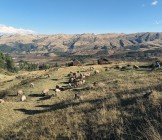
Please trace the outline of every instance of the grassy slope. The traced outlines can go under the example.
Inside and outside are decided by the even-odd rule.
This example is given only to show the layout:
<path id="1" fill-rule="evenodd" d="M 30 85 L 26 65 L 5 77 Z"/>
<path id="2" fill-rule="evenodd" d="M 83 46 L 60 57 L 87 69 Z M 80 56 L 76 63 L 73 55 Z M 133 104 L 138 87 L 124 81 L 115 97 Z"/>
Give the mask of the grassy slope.
<path id="1" fill-rule="evenodd" d="M 20 99 L 14 96 L 7 96 L 6 98 L 7 102 L 4 104 L 0 104 L 0 111 L 2 115 L 0 115 L 0 129 L 2 132 L 0 136 L 5 139 L 29 139 L 29 134 L 31 139 L 85 139 L 142 139 L 146 138 L 151 139 L 161 139 L 162 132 L 161 123 L 162 115 L 161 108 L 162 100 L 161 90 L 162 76 L 161 71 L 152 72 L 148 71 L 137 71 L 135 70 L 121 71 L 113 69 L 105 72 L 103 66 L 95 66 L 97 70 L 100 69 L 101 73 L 97 75 L 92 76 L 86 80 L 86 85 L 72 91 L 67 90 L 61 93 L 56 97 L 48 99 L 38 96 L 34 97 L 28 96 L 28 102 L 16 102 Z M 56 84 L 63 85 L 67 85 L 63 82 L 67 82 L 66 75 L 71 71 L 76 71 L 80 69 L 77 67 L 72 67 L 68 68 L 62 68 L 55 72 L 52 72 L 52 77 L 48 78 L 40 78 L 33 82 L 37 85 L 32 89 L 27 85 L 20 87 L 24 90 L 26 95 L 39 95 L 43 88 L 54 88 Z M 149 99 L 142 98 L 143 96 L 150 88 L 154 90 Z M 81 94 L 82 100 L 74 100 L 74 93 Z M 100 81 L 95 87 L 91 85 L 94 81 Z M 15 95 L 17 88 L 13 90 L 11 95 Z M 54 93 L 52 90 L 50 94 Z M 60 80 L 56 80 L 58 77 Z"/>

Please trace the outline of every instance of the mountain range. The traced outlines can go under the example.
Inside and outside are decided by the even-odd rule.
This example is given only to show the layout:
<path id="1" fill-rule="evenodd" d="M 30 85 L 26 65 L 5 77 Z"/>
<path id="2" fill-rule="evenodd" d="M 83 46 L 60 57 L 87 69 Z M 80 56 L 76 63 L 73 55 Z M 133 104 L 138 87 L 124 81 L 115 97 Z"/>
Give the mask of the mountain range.
<path id="1" fill-rule="evenodd" d="M 161 48 L 162 46 L 162 32 L 140 32 L 142 33 L 126 34 L 117 34 L 113 33 L 105 34 L 66 34 L 44 35 L 40 35 L 32 34 L 24 35 L 20 34 L 6 35 L 1 35 L 0 38 L 0 50 L 6 52 L 21 52 L 25 51 L 36 52 L 49 52 L 47 53 L 54 52 L 61 52 L 75 54 L 94 54 L 101 51 L 107 51 L 111 53 L 112 52 L 119 50 L 139 50 L 157 48 Z"/>

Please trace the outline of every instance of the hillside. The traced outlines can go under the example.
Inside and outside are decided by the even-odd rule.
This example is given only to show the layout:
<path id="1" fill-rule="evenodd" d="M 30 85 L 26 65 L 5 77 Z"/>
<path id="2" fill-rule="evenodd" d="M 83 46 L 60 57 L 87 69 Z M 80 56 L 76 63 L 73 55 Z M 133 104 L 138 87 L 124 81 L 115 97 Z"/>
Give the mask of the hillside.
<path id="1" fill-rule="evenodd" d="M 119 49 L 132 50 L 138 50 L 141 48 L 147 48 L 152 47 L 150 48 L 156 47 L 161 48 L 162 46 L 162 33 L 161 33 L 145 32 L 147 33 L 126 34 L 96 34 L 98 35 L 92 34 L 84 34 L 68 35 L 64 34 L 48 35 L 22 35 L 18 34 L 12 35 L 4 35 L 0 36 L 0 50 L 4 51 L 5 52 L 13 52 L 17 51 L 21 52 L 23 51 L 42 52 L 64 52 L 76 54 L 94 54 L 101 51 L 110 51 L 111 53 L 111 50 L 115 51 Z"/>
<path id="2" fill-rule="evenodd" d="M 1 85 L 1 94 L 6 90 L 7 95 L 3 98 L 6 102 L 0 104 L 0 139 L 4 140 L 13 139 L 21 139 L 25 140 L 30 139 L 37 139 L 41 140 L 50 139 L 83 139 L 87 140 L 96 139 L 121 139 L 130 140 L 142 139 L 157 140 L 162 138 L 162 129 L 161 125 L 162 117 L 161 107 L 162 95 L 162 88 L 161 84 L 162 78 L 161 69 L 154 71 L 148 68 L 133 69 L 134 64 L 141 66 L 151 64 L 149 63 L 112 62 L 114 63 L 107 65 L 93 65 L 95 69 L 101 72 L 97 74 L 89 70 L 90 66 L 72 67 L 67 67 L 59 68 L 57 71 L 49 70 L 50 71 L 20 72 L 14 75 L 0 75 L 2 85 Z M 76 72 L 79 70 L 81 74 L 90 72 L 91 76 L 86 78 L 86 83 L 80 87 L 69 89 L 67 84 L 68 80 L 67 74 L 71 71 Z M 54 89 L 57 84 L 68 89 L 56 94 L 58 96 L 42 96 L 41 93 L 42 89 L 47 88 Z M 24 90 L 28 100 L 25 102 L 20 102 L 19 99 L 16 95 L 16 91 L 20 88 Z M 127 66 L 125 70 L 116 69 L 117 66 Z M 80 95 L 81 99 L 75 99 L 73 95 L 76 93 Z M 31 81 L 35 84 L 34 88 L 28 87 Z M 44 73 L 50 73 L 51 77 L 45 77 Z M 49 95 L 55 94 L 54 90 L 50 90 Z"/>

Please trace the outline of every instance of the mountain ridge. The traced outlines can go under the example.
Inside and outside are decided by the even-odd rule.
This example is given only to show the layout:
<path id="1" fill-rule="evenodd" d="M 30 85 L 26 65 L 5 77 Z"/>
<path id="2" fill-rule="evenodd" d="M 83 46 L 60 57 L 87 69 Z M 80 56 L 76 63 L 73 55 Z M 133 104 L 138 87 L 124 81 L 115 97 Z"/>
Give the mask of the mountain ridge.
<path id="1" fill-rule="evenodd" d="M 39 35 L 33 34 L 23 35 L 19 34 L 9 35 L 1 35 L 0 38 L 0 49 L 7 52 L 8 49 L 11 52 L 19 51 L 19 52 L 23 51 L 27 51 L 27 50 L 35 52 L 36 51 L 53 52 L 55 51 L 60 52 L 64 52 L 78 54 L 85 54 L 87 51 L 88 55 L 90 52 L 93 54 L 98 52 L 102 50 L 108 50 L 127 49 L 134 49 L 147 48 L 148 46 L 157 47 L 162 47 L 162 32 L 140 32 L 142 33 L 120 34 L 111 33 L 103 34 L 65 34 L 43 35 Z"/>

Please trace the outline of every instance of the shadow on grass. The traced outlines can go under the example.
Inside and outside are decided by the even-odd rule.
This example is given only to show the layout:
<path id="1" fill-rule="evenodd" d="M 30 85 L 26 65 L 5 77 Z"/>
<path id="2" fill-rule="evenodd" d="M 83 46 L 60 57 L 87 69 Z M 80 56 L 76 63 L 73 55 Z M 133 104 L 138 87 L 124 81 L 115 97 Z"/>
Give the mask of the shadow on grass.
<path id="1" fill-rule="evenodd" d="M 59 82 L 63 84 L 68 84 L 70 82 Z"/>
<path id="2" fill-rule="evenodd" d="M 5 96 L 12 93 L 8 92 L 10 91 L 5 90 L 1 91 L 0 92 L 0 99 L 7 97 Z"/>
<path id="3" fill-rule="evenodd" d="M 16 97 L 18 95 L 14 94 L 10 94 L 6 96 L 12 97 Z"/>
<path id="4" fill-rule="evenodd" d="M 37 101 L 47 100 L 51 98 L 53 95 L 49 95 L 37 94 L 31 94 L 27 96 L 32 97 L 38 97 L 39 99 Z"/>
<path id="5" fill-rule="evenodd" d="M 125 99 L 121 99 L 120 102 L 121 106 L 124 107 L 130 105 L 136 104 L 137 102 L 137 97 L 132 97 L 134 98 Z"/>
<path id="6" fill-rule="evenodd" d="M 103 99 L 88 100 L 76 102 L 73 102 L 73 100 L 62 101 L 62 102 L 51 105 L 39 105 L 35 107 L 47 108 L 43 110 L 31 110 L 20 108 L 22 109 L 15 109 L 15 110 L 23 112 L 25 114 L 29 115 L 33 115 L 43 113 L 54 111 L 61 109 L 63 109 L 67 108 L 71 106 L 78 106 L 85 103 L 97 104 L 95 105 L 99 107 L 100 103 L 105 99 L 101 98 Z M 45 98 L 40 100 L 49 99 L 52 97 L 50 96 L 48 97 L 43 97 Z M 89 109 L 88 113 L 90 111 Z"/>
<path id="7" fill-rule="evenodd" d="M 45 95 L 41 94 L 30 94 L 27 96 L 32 97 L 43 97 Z"/>
<path id="8" fill-rule="evenodd" d="M 69 88 L 68 84 L 67 86 L 61 86 L 64 88 L 70 89 Z"/>
<path id="9" fill-rule="evenodd" d="M 73 88 L 74 93 L 75 92 L 79 92 L 91 90 L 91 88 L 89 87 L 85 87 L 81 88 Z"/>
<path id="10" fill-rule="evenodd" d="M 56 140 L 71 140 L 66 136 L 64 136 L 60 134 L 56 137 Z"/>
<path id="11" fill-rule="evenodd" d="M 47 95 L 43 97 L 37 100 L 37 101 L 41 101 L 50 99 L 54 96 L 50 95 Z"/>
<path id="12" fill-rule="evenodd" d="M 43 110 L 34 110 L 20 109 L 14 109 L 20 111 L 26 114 L 31 115 L 43 113 L 47 112 L 56 111 L 56 110 L 68 108 L 68 107 L 73 106 L 73 107 L 78 106 L 82 104 L 89 103 L 95 106 L 89 110 L 88 111 L 92 111 L 102 107 L 102 103 L 104 102 L 108 102 L 110 99 L 110 95 L 106 95 L 108 96 L 97 98 L 98 99 L 86 100 L 82 100 L 78 102 L 76 102 L 72 99 L 71 99 L 54 104 L 50 105 L 40 105 L 35 107 L 39 107 L 46 108 Z M 148 89 L 152 89 L 160 91 L 162 91 L 162 85 L 155 85 L 157 86 L 143 88 L 130 90 L 126 91 L 119 92 L 115 93 L 114 94 L 118 100 L 118 108 L 119 108 L 131 105 L 136 104 L 138 97 L 134 97 L 130 99 L 122 99 L 122 95 L 127 94 L 133 94 L 137 95 L 139 94 L 143 95 L 144 90 L 146 93 Z M 39 101 L 43 100 L 47 100 L 51 98 L 53 96 L 49 95 L 51 96 L 46 96 L 42 98 L 39 99 Z M 111 104 L 107 106 L 108 109 L 112 108 L 113 104 L 112 106 Z M 84 110 L 86 111 L 88 110 Z"/>
<path id="13" fill-rule="evenodd" d="M 59 79 L 55 78 L 51 79 L 51 80 L 55 81 L 59 81 Z"/>
<path id="14" fill-rule="evenodd" d="M 108 102 L 111 100 L 110 95 L 96 99 L 86 100 L 76 102 L 72 99 L 71 99 L 50 105 L 48 104 L 35 106 L 44 110 L 36 109 L 38 110 L 30 110 L 22 108 L 18 109 L 14 109 L 16 110 L 24 113 L 25 114 L 32 115 L 49 112 L 59 110 L 65 109 L 72 106 L 75 107 L 87 103 L 89 103 L 93 105 L 92 107 L 88 108 L 85 107 L 80 109 L 77 108 L 74 110 L 80 113 L 85 113 L 85 123 L 84 123 L 80 126 L 85 136 L 84 138 L 89 140 L 94 139 L 108 139 L 112 140 L 123 139 L 127 140 L 146 139 L 153 139 L 152 135 L 155 135 L 162 132 L 161 123 L 161 118 L 158 120 L 156 117 L 156 113 L 161 112 L 161 106 L 157 111 L 157 106 L 154 111 L 149 105 L 151 103 L 147 102 L 144 104 L 146 111 L 144 114 L 140 112 L 140 110 L 138 106 L 128 109 L 130 108 L 124 108 L 137 103 L 136 101 L 140 98 L 136 97 L 123 99 L 123 95 L 130 94 L 139 95 L 139 94 L 143 95 L 143 92 L 147 93 L 148 90 L 153 90 L 162 91 L 162 84 L 159 84 L 154 86 L 142 88 L 138 88 L 130 90 L 126 90 L 114 93 L 113 92 L 114 96 L 118 99 L 117 107 L 115 102 L 111 104 L 107 105 L 106 106 L 107 111 L 115 109 L 116 111 L 120 111 L 120 115 L 118 119 L 114 122 L 110 121 L 110 122 L 97 123 L 97 120 L 91 117 L 97 115 L 96 110 L 101 109 L 103 104 Z M 60 140 L 61 139 L 65 140 L 71 139 L 61 134 L 59 136 L 58 134 L 56 139 Z M 14 133 L 17 138 L 17 134 L 21 135 L 21 131 L 18 133 Z M 154 128 L 157 128 L 156 133 L 154 133 Z M 152 132 L 150 128 L 153 128 L 153 134 Z M 80 89 L 81 92 L 85 89 Z M 41 127 L 35 127 L 38 128 L 41 130 Z M 73 130 L 75 130 L 75 127 L 72 127 Z M 76 133 L 71 133 L 74 134 L 79 134 L 74 131 Z M 12 139 L 14 138 L 13 137 L 10 133 Z M 150 110 L 147 110 L 148 106 Z M 130 116 L 128 115 L 127 114 L 129 112 Z M 66 122 L 64 123 L 66 127 Z M 42 125 L 40 123 L 38 126 Z M 127 112 L 125 115 L 124 112 Z M 42 129 L 43 133 L 44 129 Z M 49 118 L 46 119 L 49 120 Z M 44 98 L 47 96 L 43 97 Z M 61 115 L 60 118 L 62 117 Z M 117 132 L 122 132 L 120 133 Z"/>

